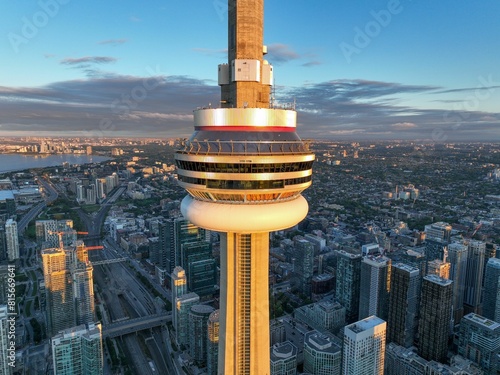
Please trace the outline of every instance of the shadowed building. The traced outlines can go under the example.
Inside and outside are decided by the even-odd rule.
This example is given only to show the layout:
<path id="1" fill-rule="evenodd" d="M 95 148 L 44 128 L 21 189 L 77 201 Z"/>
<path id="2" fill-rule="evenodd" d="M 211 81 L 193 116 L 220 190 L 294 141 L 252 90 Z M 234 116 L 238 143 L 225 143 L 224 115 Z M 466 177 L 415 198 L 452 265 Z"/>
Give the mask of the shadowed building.
<path id="1" fill-rule="evenodd" d="M 452 298 L 453 282 L 435 275 L 430 275 L 423 278 L 422 285 L 420 307 L 420 316 L 418 330 L 419 343 L 418 346 L 418 354 L 425 359 L 430 361 L 433 360 L 444 363 L 446 362 L 450 329 L 450 324 L 452 308 Z"/>
<path id="2" fill-rule="evenodd" d="M 387 327 L 387 341 L 396 343 L 407 348 L 413 345 L 417 327 L 417 319 L 419 304 L 420 285 L 421 283 L 420 273 L 418 268 L 402 263 L 397 263 L 392 266 L 391 285 L 391 291 L 389 301 L 389 305 Z"/>
<path id="3" fill-rule="evenodd" d="M 360 254 L 351 254 L 342 250 L 336 252 L 338 258 L 337 262 L 336 277 L 336 297 L 340 303 L 346 308 L 346 320 L 348 324 L 358 320 L 359 308 L 359 296 L 361 272 L 361 264 L 362 258 Z"/>
<path id="4" fill-rule="evenodd" d="M 377 316 L 386 321 L 387 319 L 389 300 L 389 295 L 391 287 L 391 260 L 383 256 L 372 256 L 370 255 L 363 258 L 361 264 L 360 287 L 359 319 L 363 319 L 373 315 Z"/>

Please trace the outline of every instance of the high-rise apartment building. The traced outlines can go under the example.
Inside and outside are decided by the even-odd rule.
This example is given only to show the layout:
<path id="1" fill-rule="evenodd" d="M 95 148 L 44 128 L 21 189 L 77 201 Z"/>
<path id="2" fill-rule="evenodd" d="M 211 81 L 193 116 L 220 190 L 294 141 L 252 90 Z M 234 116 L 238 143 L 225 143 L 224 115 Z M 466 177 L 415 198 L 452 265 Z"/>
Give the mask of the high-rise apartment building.
<path id="1" fill-rule="evenodd" d="M 68 265 L 71 264 L 68 258 L 69 254 L 63 249 L 51 248 L 53 249 L 46 249 L 41 252 L 43 267 L 47 306 L 48 329 L 51 335 L 54 335 L 60 331 L 73 327 L 76 323 L 76 316 L 72 280 L 70 271 Z"/>
<path id="2" fill-rule="evenodd" d="M 18 233 L 17 222 L 12 219 L 8 219 L 5 224 L 6 247 L 7 251 L 7 257 L 9 261 L 13 261 L 19 258 L 20 254 L 19 253 L 19 246 Z"/>
<path id="3" fill-rule="evenodd" d="M 294 241 L 294 249 L 293 253 L 294 259 L 293 263 L 294 267 L 294 272 L 298 282 L 299 290 L 307 296 L 311 296 L 311 282 L 313 277 L 314 265 L 314 244 L 303 238 L 296 238 Z"/>
<path id="4" fill-rule="evenodd" d="M 481 313 L 482 285 L 484 272 L 486 243 L 481 241 L 473 240 L 469 240 L 468 245 L 468 252 L 466 272 L 465 283 L 464 306 L 464 313 L 467 314 L 471 312 L 477 313 Z"/>
<path id="5" fill-rule="evenodd" d="M 9 317 L 7 305 L 0 305 L 0 375 L 8 375 L 12 374 L 12 367 L 8 365 L 14 361 L 9 360 L 9 350 L 10 344 L 9 342 L 13 340 L 9 338 L 9 324 L 8 319 Z"/>
<path id="6" fill-rule="evenodd" d="M 305 218 L 309 206 L 300 193 L 312 183 L 312 166 L 314 155 L 296 133 L 296 112 L 292 109 L 275 109 L 270 99 L 273 69 L 264 58 L 267 49 L 263 44 L 263 0 L 228 0 L 228 63 L 219 65 L 218 77 L 221 88 L 221 108 L 202 108 L 194 111 L 195 132 L 175 155 L 179 183 L 190 194 L 181 202 L 181 211 L 185 218 L 197 226 L 221 233 L 221 292 L 219 372 L 227 374 L 268 374 L 270 370 L 269 330 L 262 327 L 269 327 L 269 286 L 268 280 L 269 258 L 269 232 L 292 227 Z"/>
<path id="7" fill-rule="evenodd" d="M 331 335 L 326 335 L 314 330 L 306 333 L 304 337 L 304 366 L 303 368 L 305 373 L 317 375 L 322 375 L 332 374 L 341 375 L 342 359 L 342 349 L 340 344 L 336 342 L 335 338 Z"/>
<path id="8" fill-rule="evenodd" d="M 419 298 L 421 281 L 419 269 L 415 267 L 402 263 L 396 263 L 392 265 L 391 280 L 391 289 L 389 303 L 387 326 L 387 341 L 396 343 L 404 347 L 409 347 L 413 345 L 415 338 L 417 326 L 417 320 L 419 305 Z"/>
<path id="9" fill-rule="evenodd" d="M 387 320 L 389 302 L 389 297 L 391 285 L 391 260 L 383 256 L 375 256 L 369 255 L 364 257 L 361 263 L 360 286 L 359 319 L 363 319 L 368 317 L 374 315 L 384 320 Z"/>
<path id="10" fill-rule="evenodd" d="M 5 225 L 1 218 L 0 220 L 0 262 L 8 259 L 7 246 L 7 242 L 5 230 Z"/>
<path id="11" fill-rule="evenodd" d="M 297 371 L 297 356 L 298 350 L 296 346 L 289 341 L 285 341 L 285 342 L 273 345 L 271 348 L 270 362 L 271 370 L 270 375 L 296 375 Z"/>
<path id="12" fill-rule="evenodd" d="M 352 254 L 341 250 L 335 252 L 337 256 L 336 283 L 336 297 L 340 303 L 346 308 L 346 320 L 348 324 L 358 320 L 359 308 L 359 296 L 360 288 L 361 268 L 362 256 L 359 254 Z"/>
<path id="13" fill-rule="evenodd" d="M 183 295 L 188 293 L 187 284 L 187 280 L 185 271 L 182 267 L 178 266 L 173 269 L 171 280 L 171 291 L 172 301 L 175 302 L 177 298 Z M 177 309 L 173 309 L 172 314 L 172 318 L 173 326 L 176 327 L 177 323 L 176 324 L 177 318 Z"/>
<path id="14" fill-rule="evenodd" d="M 220 326 L 219 319 L 219 310 L 215 310 L 210 314 L 207 325 L 207 375 L 217 375 L 218 365 L 218 358 L 219 330 Z"/>
<path id="15" fill-rule="evenodd" d="M 450 263 L 450 275 L 449 279 L 453 281 L 453 316 L 454 324 L 458 324 L 464 315 L 464 298 L 465 282 L 468 251 L 468 247 L 462 243 L 456 242 L 452 242 L 448 247 L 447 261 Z"/>
<path id="16" fill-rule="evenodd" d="M 210 315 L 216 310 L 210 306 L 197 304 L 199 305 L 193 305 L 189 313 L 189 351 L 191 356 L 200 367 L 204 367 L 207 361 L 207 344 L 208 332 L 207 327 Z"/>
<path id="17" fill-rule="evenodd" d="M 418 354 L 426 360 L 434 360 L 440 362 L 446 362 L 450 329 L 450 324 L 452 309 L 452 301 L 453 281 L 434 275 L 429 275 L 423 278 L 422 283 L 420 306 L 420 316 L 418 330 L 419 341 L 418 346 Z"/>
<path id="18" fill-rule="evenodd" d="M 483 308 L 483 316 L 488 319 L 498 322 L 500 322 L 500 259 L 496 258 L 490 258 L 486 266 L 485 274 Z"/>
<path id="19" fill-rule="evenodd" d="M 77 241 L 76 246 L 60 248 L 43 249 L 41 253 L 42 258 L 46 295 L 49 332 L 53 335 L 60 331 L 77 325 L 90 323 L 95 320 L 95 311 L 93 281 L 93 267 L 89 261 L 86 248 L 82 241 Z"/>
<path id="20" fill-rule="evenodd" d="M 217 281 L 217 267 L 216 262 L 212 254 L 212 248 L 211 243 L 204 241 L 198 241 L 181 244 L 180 252 L 180 264 L 186 271 L 187 282 L 189 291 L 196 293 L 201 297 L 212 295 Z"/>
<path id="21" fill-rule="evenodd" d="M 384 371 L 385 350 L 386 340 L 386 329 L 387 323 L 383 320 L 375 316 L 372 316 L 349 325 L 344 328 L 344 340 L 342 362 L 343 374 L 348 375 L 370 375 L 374 374 L 383 375 Z"/>
<path id="22" fill-rule="evenodd" d="M 89 261 L 86 247 L 81 240 L 75 250 L 75 255 L 72 259 L 73 263 L 70 267 L 70 271 L 71 275 L 74 293 L 76 318 L 76 324 L 78 325 L 90 323 L 95 321 L 95 308 L 93 282 L 93 267 Z"/>
<path id="23" fill-rule="evenodd" d="M 176 325 L 174 326 L 176 333 L 176 340 L 179 345 L 189 345 L 189 315 L 192 306 L 199 304 L 200 298 L 197 294 L 192 292 L 180 296 L 176 298 L 175 302 Z"/>
<path id="24" fill-rule="evenodd" d="M 491 320 L 476 314 L 470 313 L 463 317 L 460 323 L 460 330 L 458 336 L 458 353 L 464 357 L 480 365 L 483 370 L 485 375 L 495 375 L 499 373 L 500 369 L 500 362 L 499 358 L 500 348 L 500 323 Z"/>
<path id="25" fill-rule="evenodd" d="M 181 266 L 181 245 L 189 243 L 203 241 L 205 238 L 205 230 L 196 226 L 187 220 L 182 218 L 163 220 L 159 224 L 159 246 L 160 250 L 159 259 L 159 266 L 171 274 L 175 266 Z"/>
<path id="26" fill-rule="evenodd" d="M 63 330 L 53 337 L 51 341 L 54 373 L 54 375 L 103 375 L 103 368 L 104 364 L 102 338 L 102 329 L 100 323 L 88 323 L 90 324 L 77 326 Z"/>

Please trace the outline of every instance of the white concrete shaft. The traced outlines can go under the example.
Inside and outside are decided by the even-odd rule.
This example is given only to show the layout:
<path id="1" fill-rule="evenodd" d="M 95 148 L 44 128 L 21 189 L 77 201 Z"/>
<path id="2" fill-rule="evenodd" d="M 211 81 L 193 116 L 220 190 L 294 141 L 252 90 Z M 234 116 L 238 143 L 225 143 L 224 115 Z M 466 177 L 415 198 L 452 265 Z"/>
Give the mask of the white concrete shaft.
<path id="1" fill-rule="evenodd" d="M 218 374 L 251 375 L 270 375 L 269 303 L 269 233 L 238 234 L 230 232 L 221 234 L 221 285 L 219 360 Z"/>

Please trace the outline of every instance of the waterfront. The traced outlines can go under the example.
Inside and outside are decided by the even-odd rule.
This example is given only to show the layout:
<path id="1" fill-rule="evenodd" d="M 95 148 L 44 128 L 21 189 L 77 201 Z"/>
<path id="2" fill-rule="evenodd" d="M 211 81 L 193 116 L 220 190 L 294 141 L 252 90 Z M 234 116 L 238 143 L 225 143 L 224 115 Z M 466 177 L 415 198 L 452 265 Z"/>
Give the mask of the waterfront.
<path id="1" fill-rule="evenodd" d="M 92 155 L 64 154 L 44 154 L 36 155 L 8 154 L 0 154 L 0 173 L 24 170 L 34 168 L 42 168 L 52 166 L 62 166 L 63 162 L 67 162 L 71 165 L 77 164 L 96 163 L 102 162 L 110 159 L 109 157 Z"/>

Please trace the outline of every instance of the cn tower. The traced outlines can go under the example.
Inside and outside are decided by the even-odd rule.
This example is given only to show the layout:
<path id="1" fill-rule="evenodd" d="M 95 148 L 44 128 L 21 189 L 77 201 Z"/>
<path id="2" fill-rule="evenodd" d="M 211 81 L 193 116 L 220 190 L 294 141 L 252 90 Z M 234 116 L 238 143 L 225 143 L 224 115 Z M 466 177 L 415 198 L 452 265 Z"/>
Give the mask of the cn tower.
<path id="1" fill-rule="evenodd" d="M 189 193 L 180 204 L 183 216 L 197 226 L 221 233 L 221 288 L 218 374 L 270 374 L 269 303 L 269 232 L 292 227 L 304 219 L 308 211 L 308 204 L 300 193 L 311 185 L 314 155 L 296 133 L 296 113 L 293 107 L 279 109 L 269 100 L 273 78 L 273 67 L 264 59 L 267 49 L 263 44 L 263 0 L 228 0 L 228 62 L 218 66 L 218 82 L 221 87 L 221 108 L 202 108 L 194 111 L 194 133 L 175 156 L 179 183 Z"/>

